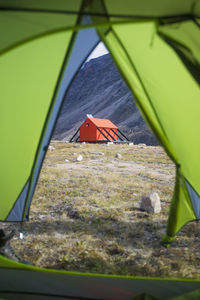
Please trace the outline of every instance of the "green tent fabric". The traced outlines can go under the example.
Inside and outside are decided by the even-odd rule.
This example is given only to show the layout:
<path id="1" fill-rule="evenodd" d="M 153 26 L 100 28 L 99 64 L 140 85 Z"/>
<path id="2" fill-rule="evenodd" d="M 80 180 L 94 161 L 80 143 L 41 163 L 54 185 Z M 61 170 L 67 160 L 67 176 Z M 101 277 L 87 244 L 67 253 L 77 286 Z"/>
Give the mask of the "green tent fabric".
<path id="1" fill-rule="evenodd" d="M 0 0 L 0 83 L 0 136 L 1 140 L 0 155 L 0 221 L 23 221 L 28 219 L 30 205 L 41 167 L 64 97 L 81 65 L 100 40 L 104 41 L 124 78 L 135 96 L 139 108 L 144 118 L 176 165 L 176 184 L 169 214 L 166 236 L 162 240 L 167 247 L 182 226 L 190 221 L 200 219 L 200 165 L 199 154 L 200 142 L 199 138 L 200 126 L 199 116 L 200 104 L 200 0 L 170 0 L 166 1 L 154 0 L 123 0 L 76 0 L 72 1 L 60 0 L 32 0 L 28 1 Z M 95 275 L 41 270 L 12 262 L 0 256 L 0 271 L 2 279 L 0 283 L 0 298 L 12 298 L 16 296 L 48 299 L 50 295 L 55 298 L 84 299 L 131 299 L 135 296 L 144 293 L 159 299 L 169 299 L 200 288 L 200 281 L 163 280 L 142 278 Z M 17 279 L 16 284 L 10 285 Z"/>
<path id="2" fill-rule="evenodd" d="M 0 274 L 1 278 L 0 285 L 0 297 L 4 299 L 79 299 L 87 299 L 126 300 L 143 299 L 143 294 L 147 294 L 151 300 L 152 297 L 162 300 L 168 300 L 174 297 L 178 297 L 190 293 L 199 294 L 200 284 L 199 280 L 191 280 L 165 279 L 145 277 L 117 276 L 72 272 L 42 269 L 30 266 L 12 262 L 2 257 L 0 266 Z"/>
<path id="3" fill-rule="evenodd" d="M 104 38 L 111 52 L 129 85 L 133 91 L 145 116 L 172 159 L 176 164 L 178 168 L 176 182 L 176 196 L 173 201 L 168 226 L 168 236 L 173 237 L 178 230 L 187 222 L 199 217 L 198 207 L 195 206 L 195 201 L 199 201 L 199 199 L 190 199 L 190 193 L 185 182 L 187 180 L 199 196 L 200 192 L 200 186 L 198 176 L 200 169 L 198 141 L 200 126 L 198 114 L 200 107 L 199 97 L 200 93 L 199 85 L 171 47 L 163 41 L 157 33 L 157 23 L 154 21 L 147 21 L 134 24 L 113 25 L 111 30 Z"/>

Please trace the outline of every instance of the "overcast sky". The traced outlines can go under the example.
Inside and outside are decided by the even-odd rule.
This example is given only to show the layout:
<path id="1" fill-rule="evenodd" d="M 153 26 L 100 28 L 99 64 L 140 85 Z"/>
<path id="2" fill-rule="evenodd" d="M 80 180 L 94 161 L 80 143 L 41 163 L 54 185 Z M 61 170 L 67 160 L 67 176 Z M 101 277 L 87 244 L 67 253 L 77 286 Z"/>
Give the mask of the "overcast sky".
<path id="1" fill-rule="evenodd" d="M 108 52 L 107 48 L 105 47 L 103 42 L 100 42 L 98 45 L 91 54 L 88 58 L 87 61 L 89 61 L 91 59 L 107 54 Z"/>

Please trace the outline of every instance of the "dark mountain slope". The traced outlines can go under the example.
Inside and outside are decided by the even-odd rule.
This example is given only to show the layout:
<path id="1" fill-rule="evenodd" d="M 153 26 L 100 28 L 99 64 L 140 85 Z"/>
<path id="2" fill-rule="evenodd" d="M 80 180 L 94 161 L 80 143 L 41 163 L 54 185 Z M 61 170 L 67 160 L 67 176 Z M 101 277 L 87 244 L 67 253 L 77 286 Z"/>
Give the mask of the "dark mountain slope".
<path id="1" fill-rule="evenodd" d="M 145 143 L 148 145 L 156 145 L 157 141 L 147 127 L 142 118 L 136 106 L 132 95 L 129 89 L 119 73 L 109 54 L 93 59 L 86 63 L 82 69 L 80 70 L 69 91 L 65 99 L 60 116 L 55 129 L 53 138 L 60 140 L 69 140 L 81 124 L 85 119 L 87 114 L 92 114 L 94 117 L 110 119 L 115 124 L 135 143 Z"/>

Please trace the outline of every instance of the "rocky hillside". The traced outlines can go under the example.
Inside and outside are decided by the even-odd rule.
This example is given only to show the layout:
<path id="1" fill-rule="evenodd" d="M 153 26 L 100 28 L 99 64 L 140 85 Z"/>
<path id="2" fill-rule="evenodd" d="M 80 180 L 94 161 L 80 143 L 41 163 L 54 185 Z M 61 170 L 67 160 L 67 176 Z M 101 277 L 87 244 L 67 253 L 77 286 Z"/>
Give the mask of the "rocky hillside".
<path id="1" fill-rule="evenodd" d="M 60 140 L 69 140 L 85 119 L 87 114 L 92 114 L 94 117 L 110 119 L 115 124 L 136 144 L 140 143 L 144 143 L 148 145 L 158 145 L 156 140 L 144 122 L 136 106 L 132 95 L 129 89 L 119 73 L 109 54 L 93 59 L 86 63 L 79 72 L 70 89 L 65 99 L 63 107 L 54 132 L 53 139 Z"/>

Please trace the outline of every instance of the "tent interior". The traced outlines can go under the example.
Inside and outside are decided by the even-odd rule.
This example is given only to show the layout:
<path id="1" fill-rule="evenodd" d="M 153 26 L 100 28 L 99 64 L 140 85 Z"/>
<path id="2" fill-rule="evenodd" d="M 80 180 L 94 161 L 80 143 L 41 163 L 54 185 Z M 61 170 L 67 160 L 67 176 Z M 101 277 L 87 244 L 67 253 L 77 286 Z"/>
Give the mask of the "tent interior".
<path id="1" fill-rule="evenodd" d="M 4 222 L 21 222 L 28 220 L 31 202 L 42 165 L 64 97 L 77 73 L 87 57 L 101 40 L 104 42 L 124 79 L 133 93 L 141 113 L 170 158 L 176 166 L 176 182 L 167 225 L 166 234 L 162 241 L 166 247 L 170 244 L 183 225 L 191 221 L 197 221 L 200 217 L 200 189 L 199 174 L 200 170 L 199 149 L 199 136 L 200 126 L 199 117 L 200 101 L 199 74 L 200 70 L 199 63 L 200 41 L 199 37 L 200 23 L 200 1 L 173 0 L 164 3 L 156 0 L 148 1 L 97 1 L 35 1 L 5 1 L 0 1 L 1 61 L 0 75 L 1 81 L 0 98 L 1 112 L 0 185 L 1 201 L 0 220 Z M 145 299 L 143 294 L 148 294 L 150 299 L 171 299 L 184 294 L 188 297 L 199 296 L 200 280 L 151 278 L 143 277 L 106 275 L 42 269 L 12 261 L 0 256 L 0 297 L 7 299 L 25 298 L 36 299 L 62 298 L 69 299 L 135 299 Z"/>

